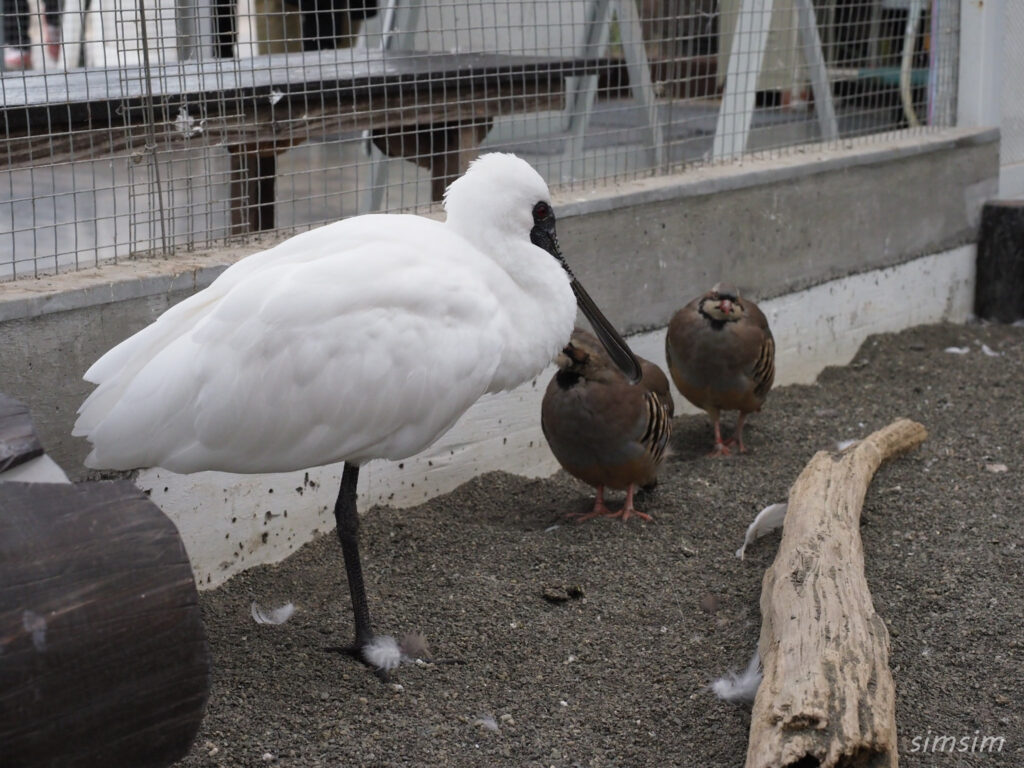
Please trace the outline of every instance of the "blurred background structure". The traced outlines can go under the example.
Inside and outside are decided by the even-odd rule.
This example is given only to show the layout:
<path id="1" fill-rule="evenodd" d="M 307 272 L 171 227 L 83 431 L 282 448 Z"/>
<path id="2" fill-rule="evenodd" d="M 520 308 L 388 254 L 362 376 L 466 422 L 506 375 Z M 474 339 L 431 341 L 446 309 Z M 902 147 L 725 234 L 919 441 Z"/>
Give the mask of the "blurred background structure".
<path id="1" fill-rule="evenodd" d="M 426 211 L 438 205 L 444 187 L 479 151 L 514 151 L 532 162 L 556 188 L 582 189 L 758 157 L 836 148 L 851 141 L 885 142 L 955 126 L 962 49 L 960 0 L 234 0 L 4 0 L 3 152 L 7 161 L 0 173 L 0 281 L 49 274 L 120 260 L 243 243 L 266 233 L 290 233 L 368 211 Z M 1024 129 L 1018 116 L 1016 133 L 1003 133 L 1008 161 L 1024 161 Z M 1010 2 L 1007 15 L 1024 40 L 1024 7 Z"/>

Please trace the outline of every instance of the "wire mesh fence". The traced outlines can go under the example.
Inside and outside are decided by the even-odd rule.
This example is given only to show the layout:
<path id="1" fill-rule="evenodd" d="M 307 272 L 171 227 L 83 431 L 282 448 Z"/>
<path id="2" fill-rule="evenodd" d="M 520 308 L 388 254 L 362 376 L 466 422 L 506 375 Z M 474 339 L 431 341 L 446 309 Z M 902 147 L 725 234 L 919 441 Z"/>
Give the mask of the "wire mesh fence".
<path id="1" fill-rule="evenodd" d="M 1024 79 L 1016 75 L 1024 70 L 1024 47 L 1021 43 L 1024 39 L 1024 3 L 1008 3 L 1006 9 L 1005 29 L 1004 33 L 1007 44 L 1004 49 L 1003 77 L 1001 105 L 1002 111 L 1000 157 L 1002 165 L 1024 164 Z"/>
<path id="2" fill-rule="evenodd" d="M 852 138 L 940 128 L 954 123 L 958 0 L 424 0 L 3 0 L 4 70 L 2 77 L 4 128 L 0 148 L 8 163 L 0 176 L 0 280 L 71 270 L 118 259 L 212 247 L 270 232 L 291 232 L 367 211 L 426 210 L 438 204 L 446 186 L 479 151 L 513 151 L 533 163 L 555 188 L 674 173 L 690 166 L 783 152 L 812 141 L 834 145 Z"/>

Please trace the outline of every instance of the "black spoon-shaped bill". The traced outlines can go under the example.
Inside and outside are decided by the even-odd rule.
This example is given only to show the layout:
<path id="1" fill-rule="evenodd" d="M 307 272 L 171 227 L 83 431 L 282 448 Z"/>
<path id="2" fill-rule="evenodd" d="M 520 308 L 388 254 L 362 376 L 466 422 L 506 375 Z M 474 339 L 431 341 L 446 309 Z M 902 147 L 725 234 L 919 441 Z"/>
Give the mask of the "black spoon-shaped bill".
<path id="1" fill-rule="evenodd" d="M 577 300 L 578 305 L 590 323 L 596 335 L 608 353 L 612 361 L 619 367 L 633 385 L 640 381 L 642 374 L 640 365 L 633 352 L 625 341 L 600 310 L 578 280 L 574 276 L 571 280 L 571 286 Z"/>
<path id="2" fill-rule="evenodd" d="M 632 384 L 639 382 L 642 375 L 641 368 L 634 354 L 621 336 L 603 314 L 575 276 L 562 255 L 558 242 L 555 223 L 555 216 L 549 204 L 540 200 L 533 208 L 534 225 L 530 233 L 531 243 L 542 248 L 558 260 L 568 274 L 577 303 L 587 318 L 612 361 L 619 367 Z"/>

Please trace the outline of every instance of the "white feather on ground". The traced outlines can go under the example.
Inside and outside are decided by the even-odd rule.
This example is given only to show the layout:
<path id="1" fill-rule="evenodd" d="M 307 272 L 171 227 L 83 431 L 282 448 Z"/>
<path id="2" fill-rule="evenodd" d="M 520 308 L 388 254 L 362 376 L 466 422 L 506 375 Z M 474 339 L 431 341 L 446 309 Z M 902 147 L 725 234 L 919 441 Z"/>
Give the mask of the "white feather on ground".
<path id="1" fill-rule="evenodd" d="M 970 351 L 970 347 L 961 347 L 951 346 L 944 349 L 945 352 L 953 354 L 962 355 L 968 354 Z"/>
<path id="2" fill-rule="evenodd" d="M 294 604 L 290 602 L 283 605 L 277 608 L 268 608 L 261 605 L 254 600 L 251 605 L 251 613 L 252 617 L 256 623 L 261 624 L 279 625 L 285 623 L 293 615 L 295 608 Z"/>
<path id="3" fill-rule="evenodd" d="M 395 638 L 390 635 L 377 635 L 361 650 L 367 663 L 378 669 L 390 671 L 396 668 L 402 663 L 403 655 Z"/>
<path id="4" fill-rule="evenodd" d="M 391 671 L 403 663 L 415 663 L 420 659 L 429 658 L 429 652 L 425 638 L 420 633 L 409 633 L 400 642 L 390 635 L 377 636 L 362 649 L 364 659 L 375 668 L 386 671 Z"/>
<path id="5" fill-rule="evenodd" d="M 745 671 L 741 675 L 731 671 L 714 681 L 711 686 L 714 693 L 721 699 L 732 702 L 753 702 L 762 679 L 762 675 L 759 652 L 756 650 Z"/>
<path id="6" fill-rule="evenodd" d="M 736 555 L 739 559 L 744 559 L 746 548 L 757 539 L 778 528 L 783 525 L 788 503 L 777 503 L 768 506 L 761 510 L 747 529 L 743 545 L 737 550 Z"/>
<path id="7" fill-rule="evenodd" d="M 486 730 L 495 732 L 499 731 L 499 725 L 493 716 L 489 715 L 483 715 L 476 719 L 473 724 Z"/>

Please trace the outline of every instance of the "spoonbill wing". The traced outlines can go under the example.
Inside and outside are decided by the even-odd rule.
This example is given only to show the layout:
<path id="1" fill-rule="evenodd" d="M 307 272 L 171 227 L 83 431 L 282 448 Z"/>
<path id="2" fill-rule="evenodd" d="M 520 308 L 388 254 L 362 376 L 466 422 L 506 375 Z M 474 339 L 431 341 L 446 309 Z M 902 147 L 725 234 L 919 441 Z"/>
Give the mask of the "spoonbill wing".
<path id="1" fill-rule="evenodd" d="M 301 249 L 301 237 L 288 241 L 292 248 L 244 269 L 229 269 L 207 289 L 166 313 L 152 326 L 115 349 L 89 370 L 100 386 L 83 406 L 76 430 L 94 442 L 88 465 L 109 468 L 159 466 L 181 472 L 215 469 L 237 472 L 287 471 L 346 459 L 407 457 L 435 441 L 490 386 L 509 329 L 493 283 L 507 278 L 491 260 L 465 252 L 465 243 L 428 220 L 410 216 L 423 240 L 419 250 L 409 250 L 409 235 L 382 241 L 379 231 L 361 245 L 330 251 L 321 238 L 312 244 L 325 251 L 320 255 Z"/>

